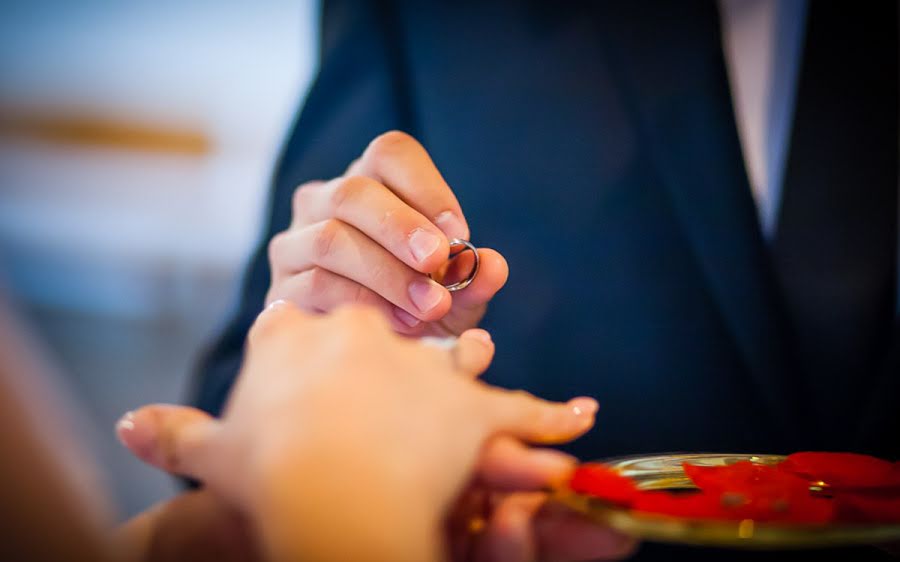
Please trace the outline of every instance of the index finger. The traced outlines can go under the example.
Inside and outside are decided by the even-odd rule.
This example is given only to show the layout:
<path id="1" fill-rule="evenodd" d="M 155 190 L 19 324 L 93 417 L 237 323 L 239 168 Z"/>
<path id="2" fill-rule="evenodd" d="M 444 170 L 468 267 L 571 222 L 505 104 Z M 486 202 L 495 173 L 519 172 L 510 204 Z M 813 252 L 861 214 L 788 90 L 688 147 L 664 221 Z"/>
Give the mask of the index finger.
<path id="1" fill-rule="evenodd" d="M 366 149 L 361 157 L 352 163 L 346 175 L 364 175 L 384 184 L 406 203 L 421 213 L 451 238 L 469 239 L 469 229 L 457 199 L 422 145 L 411 136 L 399 131 L 390 131 L 375 138 Z"/>

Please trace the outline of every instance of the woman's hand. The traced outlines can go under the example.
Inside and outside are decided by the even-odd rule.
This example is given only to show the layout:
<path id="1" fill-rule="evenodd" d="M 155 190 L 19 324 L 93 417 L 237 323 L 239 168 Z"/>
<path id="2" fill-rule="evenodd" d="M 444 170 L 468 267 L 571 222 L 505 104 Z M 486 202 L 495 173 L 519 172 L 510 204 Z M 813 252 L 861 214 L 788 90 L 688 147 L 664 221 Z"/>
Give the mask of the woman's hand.
<path id="1" fill-rule="evenodd" d="M 340 178 L 303 184 L 294 192 L 291 227 L 273 237 L 268 248 L 272 281 L 266 300 L 288 299 L 307 311 L 327 312 L 343 304 L 358 303 L 376 307 L 389 318 L 395 330 L 404 334 L 455 335 L 478 324 L 490 299 L 505 284 L 509 270 L 503 257 L 494 250 L 480 249 L 481 269 L 472 285 L 452 295 L 429 277 L 446 265 L 449 252 L 448 238 L 469 239 L 469 229 L 456 197 L 421 144 L 405 133 L 391 131 L 376 138 Z M 448 267 L 447 278 L 454 281 L 464 276 L 471 264 L 471 253 L 463 253 Z"/>
<path id="2" fill-rule="evenodd" d="M 221 421 L 194 410 L 168 406 L 143 407 L 120 424 L 119 436 L 139 457 L 168 471 L 195 477 L 250 517 L 268 554 L 276 559 L 333 559 L 436 560 L 445 557 L 441 528 L 447 513 L 480 466 L 481 477 L 534 483 L 553 474 L 562 478 L 572 463 L 559 453 L 526 448 L 523 443 L 557 443 L 575 438 L 591 426 L 596 403 L 583 397 L 564 404 L 547 403 L 528 395 L 492 388 L 472 379 L 489 364 L 494 349 L 486 332 L 477 329 L 464 333 L 450 351 L 394 335 L 381 314 L 371 309 L 349 308 L 324 317 L 309 316 L 287 303 L 278 303 L 262 314 L 250 332 L 246 361 Z M 610 534 L 610 550 L 623 548 L 620 537 Z"/>

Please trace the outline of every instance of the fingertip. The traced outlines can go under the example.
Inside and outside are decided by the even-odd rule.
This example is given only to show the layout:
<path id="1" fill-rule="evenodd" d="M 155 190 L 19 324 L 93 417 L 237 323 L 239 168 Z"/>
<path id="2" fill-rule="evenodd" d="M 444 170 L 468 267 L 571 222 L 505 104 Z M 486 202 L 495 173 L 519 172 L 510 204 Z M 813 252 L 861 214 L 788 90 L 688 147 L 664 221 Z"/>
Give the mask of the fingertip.
<path id="1" fill-rule="evenodd" d="M 594 425 L 599 408 L 599 404 L 595 399 L 588 397 L 578 397 L 569 401 L 567 404 L 575 418 L 575 424 L 577 428 L 574 432 L 572 438 L 582 435 L 591 429 Z"/>
<path id="2" fill-rule="evenodd" d="M 481 329 L 471 329 L 462 333 L 457 340 L 454 351 L 457 367 L 466 372 L 477 376 L 487 369 L 493 358 L 495 351 L 495 347 L 488 332 Z"/>
<path id="3" fill-rule="evenodd" d="M 599 405 L 597 401 L 590 397 L 577 397 L 570 400 L 568 404 L 572 409 L 575 415 L 594 416 L 599 409 Z"/>
<path id="4" fill-rule="evenodd" d="M 291 306 L 290 301 L 283 299 L 276 299 L 268 304 L 264 310 L 263 313 L 277 311 L 285 308 Z"/>
<path id="5" fill-rule="evenodd" d="M 448 313 L 452 305 L 452 298 L 450 292 L 441 284 L 427 276 L 422 276 L 413 280 L 407 288 L 407 295 L 409 299 L 408 311 L 421 321 L 428 322 L 438 321 Z"/>
<path id="6" fill-rule="evenodd" d="M 500 287 L 504 286 L 509 276 L 509 265 L 504 256 L 495 250 L 488 248 L 483 248 L 479 250 L 484 263 L 490 264 L 491 267 L 496 270 L 499 279 L 501 280 Z"/>
<path id="7" fill-rule="evenodd" d="M 465 306 L 481 305 L 491 300 L 507 283 L 509 275 L 508 263 L 500 253 L 490 248 L 479 248 L 480 268 L 475 278 L 469 286 L 453 295 L 454 301 Z"/>
<path id="8" fill-rule="evenodd" d="M 489 332 L 486 330 L 478 328 L 474 328 L 465 331 L 460 336 L 460 338 L 467 338 L 478 342 L 486 346 L 493 347 L 494 343 Z"/>
<path id="9" fill-rule="evenodd" d="M 257 315 L 250 332 L 251 333 L 261 325 L 271 321 L 281 313 L 293 306 L 291 302 L 285 299 L 280 298 L 270 301 Z"/>
<path id="10" fill-rule="evenodd" d="M 248 333 L 248 340 L 251 344 L 264 333 L 272 329 L 290 314 L 291 315 L 300 313 L 300 309 L 292 302 L 288 300 L 279 298 L 272 301 L 258 314 Z"/>
<path id="11" fill-rule="evenodd" d="M 115 423 L 115 432 L 121 443 L 140 460 L 168 472 L 197 476 L 192 469 L 195 455 L 209 439 L 214 423 L 212 417 L 207 413 L 192 407 L 164 404 L 153 404 L 126 413 Z"/>
<path id="12" fill-rule="evenodd" d="M 128 411 L 115 423 L 114 430 L 117 437 L 124 446 L 129 447 L 131 436 L 135 428 L 134 419 L 134 411 Z"/>
<path id="13" fill-rule="evenodd" d="M 257 322 L 264 321 L 284 314 L 285 312 L 296 309 L 296 307 L 290 300 L 279 298 L 268 303 L 262 311 L 257 315 Z"/>
<path id="14" fill-rule="evenodd" d="M 133 420 L 134 416 L 134 411 L 128 411 L 119 418 L 115 425 L 115 429 L 117 432 L 124 431 L 129 431 L 134 428 L 134 424 Z"/>
<path id="15" fill-rule="evenodd" d="M 407 237 L 410 255 L 408 260 L 405 256 L 396 256 L 406 262 L 418 272 L 428 274 L 433 274 L 439 271 L 449 259 L 450 251 L 449 241 L 444 234 L 432 225 L 416 227 Z"/>
<path id="16" fill-rule="evenodd" d="M 496 407 L 491 409 L 502 431 L 511 432 L 518 437 L 533 443 L 558 444 L 570 441 L 582 435 L 593 427 L 594 419 L 592 400 L 580 398 L 564 403 L 549 401 L 541 399 L 522 391 L 503 391 L 493 390 L 493 397 L 498 400 Z"/>
<path id="17" fill-rule="evenodd" d="M 159 448 L 156 444 L 158 440 L 158 416 L 156 411 L 159 406 L 154 405 L 143 407 L 135 411 L 126 412 L 115 424 L 115 433 L 120 442 L 133 454 L 141 460 L 154 466 L 161 467 L 164 459 L 157 455 Z"/>

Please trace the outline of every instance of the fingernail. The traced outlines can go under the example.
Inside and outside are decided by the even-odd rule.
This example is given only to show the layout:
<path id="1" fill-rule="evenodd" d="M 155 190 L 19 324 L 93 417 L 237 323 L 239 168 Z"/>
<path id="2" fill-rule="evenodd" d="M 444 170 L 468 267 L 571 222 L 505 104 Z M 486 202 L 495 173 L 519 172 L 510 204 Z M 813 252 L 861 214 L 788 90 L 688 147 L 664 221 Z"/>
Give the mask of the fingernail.
<path id="1" fill-rule="evenodd" d="M 435 224 L 450 238 L 456 238 L 465 239 L 468 237 L 467 228 L 464 222 L 453 211 L 444 211 L 435 218 Z"/>
<path id="2" fill-rule="evenodd" d="M 578 397 L 569 401 L 569 405 L 576 416 L 592 416 L 598 411 L 599 407 L 598 403 L 594 399 L 587 397 Z"/>
<path id="3" fill-rule="evenodd" d="M 410 284 L 408 290 L 410 298 L 417 308 L 423 313 L 427 313 L 437 306 L 443 298 L 445 290 L 438 284 L 432 280 L 428 279 L 417 279 Z"/>
<path id="4" fill-rule="evenodd" d="M 491 345 L 492 341 L 490 334 L 485 330 L 477 329 L 469 332 L 469 337 L 476 339 L 486 345 Z"/>
<path id="5" fill-rule="evenodd" d="M 266 310 L 274 310 L 282 308 L 290 304 L 284 299 L 278 299 L 271 302 L 266 308 Z"/>
<path id="6" fill-rule="evenodd" d="M 404 310 L 399 308 L 394 307 L 394 316 L 404 324 L 411 328 L 418 326 L 421 322 L 421 321 Z"/>
<path id="7" fill-rule="evenodd" d="M 421 228 L 417 228 L 409 235 L 409 246 L 415 260 L 420 263 L 424 261 L 432 255 L 438 248 L 441 242 L 441 237 L 433 232 Z"/>
<path id="8" fill-rule="evenodd" d="M 122 434 L 134 430 L 135 426 L 134 421 L 134 414 L 132 411 L 128 411 L 116 422 L 115 427 L 115 431 L 118 437 L 121 439 Z"/>

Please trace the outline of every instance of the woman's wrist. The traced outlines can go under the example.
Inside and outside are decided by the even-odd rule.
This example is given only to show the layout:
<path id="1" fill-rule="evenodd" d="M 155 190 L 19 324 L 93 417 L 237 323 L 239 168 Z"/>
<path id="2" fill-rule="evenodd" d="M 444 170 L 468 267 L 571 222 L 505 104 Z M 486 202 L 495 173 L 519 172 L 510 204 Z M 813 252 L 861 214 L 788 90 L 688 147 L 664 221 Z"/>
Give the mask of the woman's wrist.
<path id="1" fill-rule="evenodd" d="M 271 455 L 258 466 L 254 505 L 254 520 L 258 523 L 257 533 L 272 560 L 345 560 L 356 559 L 394 561 L 441 560 L 442 549 L 439 514 L 430 512 L 421 494 L 411 494 L 408 487 L 392 489 L 383 485 L 392 479 L 372 478 L 380 485 L 370 485 L 369 475 L 359 463 L 348 464 L 346 457 L 332 460 L 324 453 L 302 455 L 296 452 L 286 455 Z"/>

